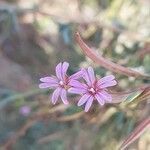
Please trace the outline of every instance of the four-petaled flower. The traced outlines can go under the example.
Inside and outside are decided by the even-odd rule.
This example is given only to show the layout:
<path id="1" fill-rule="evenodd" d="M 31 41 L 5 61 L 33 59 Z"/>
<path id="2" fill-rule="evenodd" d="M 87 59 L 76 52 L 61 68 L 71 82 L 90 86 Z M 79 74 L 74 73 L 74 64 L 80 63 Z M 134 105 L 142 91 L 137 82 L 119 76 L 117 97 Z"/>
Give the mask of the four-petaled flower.
<path id="1" fill-rule="evenodd" d="M 68 91 L 71 93 L 77 94 L 81 94 L 82 96 L 80 100 L 78 102 L 78 106 L 85 104 L 85 111 L 87 112 L 90 108 L 92 104 L 95 99 L 99 102 L 100 105 L 104 105 L 107 101 L 110 102 L 112 101 L 112 98 L 110 94 L 109 95 L 106 88 L 109 87 L 116 85 L 117 83 L 114 76 L 112 75 L 106 76 L 100 79 L 97 79 L 94 74 L 93 68 L 91 67 L 87 68 L 89 69 L 84 69 L 84 77 L 83 77 L 86 82 L 87 83 L 82 83 L 76 80 L 71 81 L 70 84 L 72 86 Z"/>
<path id="2" fill-rule="evenodd" d="M 68 90 L 71 86 L 71 84 L 69 84 L 82 76 L 82 70 L 70 76 L 69 77 L 66 73 L 68 69 L 69 65 L 69 63 L 65 62 L 62 63 L 59 63 L 56 67 L 55 72 L 56 70 L 56 76 L 52 76 L 50 77 L 48 76 L 40 79 L 41 83 L 42 82 L 44 83 L 39 84 L 39 88 L 50 88 L 55 89 L 55 90 L 52 95 L 52 98 L 51 99 L 53 104 L 55 104 L 59 98 L 60 97 L 64 104 L 68 104 L 67 96 L 67 92 Z"/>

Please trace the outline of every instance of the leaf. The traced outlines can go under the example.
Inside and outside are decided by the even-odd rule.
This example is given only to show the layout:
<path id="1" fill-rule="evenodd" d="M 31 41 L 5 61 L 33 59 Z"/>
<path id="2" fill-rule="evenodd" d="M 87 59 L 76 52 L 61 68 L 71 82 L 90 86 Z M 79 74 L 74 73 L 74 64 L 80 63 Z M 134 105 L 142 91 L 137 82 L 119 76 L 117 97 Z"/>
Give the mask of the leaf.
<path id="1" fill-rule="evenodd" d="M 110 92 L 112 91 L 108 92 L 111 94 L 112 98 L 112 102 L 109 103 L 120 103 L 125 101 L 126 99 L 133 91 L 127 92 Z"/>
<path id="2" fill-rule="evenodd" d="M 150 98 L 150 86 L 146 86 L 148 87 L 143 87 L 135 89 L 134 91 L 120 92 L 115 92 L 109 91 L 109 93 L 110 93 L 112 97 L 112 102 L 110 103 L 119 103 L 123 102 L 128 104 L 126 105 L 136 103 L 146 100 Z"/>
<path id="3" fill-rule="evenodd" d="M 140 137 L 140 136 L 144 131 L 150 127 L 150 117 L 148 118 L 143 121 L 142 120 L 142 124 L 141 122 L 140 125 L 135 128 L 133 132 L 132 131 L 130 135 L 129 133 L 129 135 L 124 141 L 121 145 L 119 149 L 122 150 L 123 150 L 136 140 L 136 139 Z"/>
<path id="4" fill-rule="evenodd" d="M 126 99 L 125 101 L 128 103 L 132 102 L 143 92 L 141 91 L 136 91 L 130 94 L 129 95 Z"/>
<path id="5" fill-rule="evenodd" d="M 128 76 L 141 77 L 146 78 L 150 78 L 150 76 L 149 75 L 145 75 L 133 70 L 122 66 L 113 62 L 112 62 L 109 60 L 94 52 L 94 50 L 93 50 L 86 45 L 86 44 L 82 39 L 79 33 L 78 32 L 75 34 L 75 38 L 80 47 L 86 56 L 87 56 L 95 62 L 101 66 L 113 72 L 114 72 Z"/>
<path id="6" fill-rule="evenodd" d="M 144 89 L 140 91 L 140 90 L 136 92 L 131 94 L 130 96 L 129 94 L 129 98 L 128 96 L 126 100 L 130 103 L 129 104 L 137 103 L 150 99 L 150 86 L 146 87 Z"/>

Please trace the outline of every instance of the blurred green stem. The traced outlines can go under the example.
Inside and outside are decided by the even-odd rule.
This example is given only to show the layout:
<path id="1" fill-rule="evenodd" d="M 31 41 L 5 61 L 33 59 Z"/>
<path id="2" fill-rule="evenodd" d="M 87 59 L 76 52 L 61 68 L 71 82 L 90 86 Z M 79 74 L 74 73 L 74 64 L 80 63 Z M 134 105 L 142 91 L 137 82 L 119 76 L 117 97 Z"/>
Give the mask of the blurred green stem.
<path id="1" fill-rule="evenodd" d="M 7 105 L 9 103 L 19 99 L 25 98 L 38 94 L 47 92 L 47 90 L 36 89 L 32 89 L 24 93 L 18 94 L 13 95 L 7 98 L 2 99 L 0 102 L 0 109 L 1 109 Z"/>

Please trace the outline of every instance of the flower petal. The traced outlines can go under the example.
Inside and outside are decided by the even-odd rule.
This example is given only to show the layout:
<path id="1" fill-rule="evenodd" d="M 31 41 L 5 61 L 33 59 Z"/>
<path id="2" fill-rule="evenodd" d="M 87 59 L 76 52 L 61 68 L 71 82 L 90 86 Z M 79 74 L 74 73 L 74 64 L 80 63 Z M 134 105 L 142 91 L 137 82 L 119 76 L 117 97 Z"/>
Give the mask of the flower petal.
<path id="1" fill-rule="evenodd" d="M 86 94 L 82 96 L 80 100 L 79 100 L 77 105 L 80 106 L 84 104 L 89 98 L 91 96 L 88 94 Z"/>
<path id="2" fill-rule="evenodd" d="M 94 72 L 92 67 L 87 68 L 89 69 L 84 69 L 84 78 L 89 86 L 91 86 L 95 81 L 95 77 Z"/>
<path id="3" fill-rule="evenodd" d="M 68 104 L 67 97 L 67 93 L 65 89 L 61 89 L 61 94 L 60 95 L 62 100 L 64 104 Z"/>
<path id="4" fill-rule="evenodd" d="M 55 77 L 51 77 L 47 76 L 48 77 L 40 78 L 41 83 L 42 82 L 54 83 L 58 83 L 58 81 Z"/>
<path id="5" fill-rule="evenodd" d="M 88 100 L 85 106 L 85 112 L 88 112 L 93 102 L 93 97 L 91 96 Z"/>
<path id="6" fill-rule="evenodd" d="M 95 82 L 95 76 L 94 71 L 92 67 L 88 67 L 88 72 L 90 80 L 92 84 Z"/>
<path id="7" fill-rule="evenodd" d="M 61 88 L 58 88 L 53 92 L 52 97 L 51 99 L 53 104 L 57 104 L 55 103 L 57 102 L 59 97 L 61 93 Z"/>
<path id="8" fill-rule="evenodd" d="M 98 86 L 99 86 L 104 83 L 107 82 L 109 82 L 115 79 L 115 76 L 111 75 L 107 75 L 109 76 L 106 76 L 102 78 L 99 80 L 98 81 Z"/>
<path id="9" fill-rule="evenodd" d="M 86 89 L 87 88 L 86 84 L 80 83 L 79 81 L 75 80 L 70 80 L 69 85 L 76 88 L 81 88 Z"/>
<path id="10" fill-rule="evenodd" d="M 87 92 L 85 89 L 81 88 L 76 88 L 72 87 L 68 89 L 69 94 L 70 93 L 77 94 L 83 94 Z"/>
<path id="11" fill-rule="evenodd" d="M 39 83 L 39 88 L 42 88 L 40 89 L 45 88 L 53 88 L 58 87 L 58 84 L 54 83 L 41 83 L 40 85 Z"/>
<path id="12" fill-rule="evenodd" d="M 63 80 L 62 71 L 62 63 L 59 63 L 56 67 L 55 72 L 56 70 L 56 76 L 59 78 L 57 79 Z"/>
<path id="13" fill-rule="evenodd" d="M 99 103 L 99 104 L 103 106 L 105 103 L 104 99 L 99 93 L 95 95 L 95 97 Z"/>
<path id="14" fill-rule="evenodd" d="M 82 77 L 83 75 L 83 69 L 81 69 L 81 70 L 75 73 L 69 77 L 70 81 L 72 79 L 76 80 L 74 79 L 78 79 Z"/>
<path id="15" fill-rule="evenodd" d="M 62 75 L 63 79 L 65 79 L 67 70 L 68 70 L 69 64 L 70 63 L 64 62 L 62 65 Z"/>
<path id="16" fill-rule="evenodd" d="M 105 100 L 105 101 L 110 102 L 112 101 L 112 96 L 105 91 L 104 90 L 100 92 L 102 94 L 100 95 L 104 95 L 103 96 Z"/>
<path id="17" fill-rule="evenodd" d="M 84 78 L 88 85 L 91 86 L 91 82 L 89 77 L 87 69 L 85 69 L 84 72 Z"/>
<path id="18" fill-rule="evenodd" d="M 114 80 L 111 81 L 107 82 L 105 82 L 105 83 L 100 85 L 99 87 L 101 88 L 112 87 L 110 86 L 114 86 L 118 83 Z"/>

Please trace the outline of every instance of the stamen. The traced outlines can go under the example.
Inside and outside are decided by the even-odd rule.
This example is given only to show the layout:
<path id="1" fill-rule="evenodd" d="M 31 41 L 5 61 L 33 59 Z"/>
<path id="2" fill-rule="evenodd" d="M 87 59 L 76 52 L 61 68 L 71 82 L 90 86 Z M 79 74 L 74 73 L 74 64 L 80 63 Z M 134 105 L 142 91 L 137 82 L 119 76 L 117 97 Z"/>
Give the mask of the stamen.
<path id="1" fill-rule="evenodd" d="M 60 81 L 59 83 L 62 87 L 64 85 L 63 81 Z"/>
<path id="2" fill-rule="evenodd" d="M 93 88 L 91 88 L 88 90 L 94 94 L 95 93 L 95 89 Z"/>

